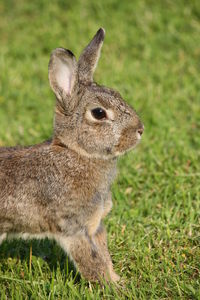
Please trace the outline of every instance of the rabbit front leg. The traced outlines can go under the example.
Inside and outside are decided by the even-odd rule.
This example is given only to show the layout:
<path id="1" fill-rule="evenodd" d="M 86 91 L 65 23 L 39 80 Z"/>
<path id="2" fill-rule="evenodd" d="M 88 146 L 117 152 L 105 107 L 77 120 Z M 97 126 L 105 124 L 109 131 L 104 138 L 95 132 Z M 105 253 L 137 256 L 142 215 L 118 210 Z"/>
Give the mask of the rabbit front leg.
<path id="1" fill-rule="evenodd" d="M 69 238 L 62 237 L 64 236 L 58 238 L 58 241 L 61 246 L 70 256 L 74 262 L 82 276 L 86 279 L 90 281 L 100 281 L 104 278 L 107 282 L 110 279 L 108 266 L 106 261 L 104 257 L 101 252 L 101 249 L 95 245 L 95 244 L 92 240 L 87 233 L 81 233 Z"/>
<path id="2" fill-rule="evenodd" d="M 108 250 L 107 241 L 107 236 L 105 228 L 102 223 L 98 229 L 95 235 L 94 236 L 94 241 L 99 250 L 99 251 L 103 256 L 105 260 L 109 270 L 109 274 L 111 281 L 116 282 L 120 280 L 120 277 L 115 273 L 110 255 Z"/>
<path id="3" fill-rule="evenodd" d="M 106 230 L 103 225 L 102 223 L 101 223 L 96 231 L 93 238 L 95 243 L 99 249 L 99 250 L 103 255 L 105 259 L 109 269 L 109 273 L 110 277 L 113 282 L 116 282 L 120 280 L 120 278 L 115 272 L 113 268 L 112 260 L 111 259 L 107 245 L 107 237 Z M 104 199 L 104 205 L 102 219 L 106 217 L 110 211 L 112 207 L 112 194 L 110 190 L 105 201 Z"/>
<path id="4" fill-rule="evenodd" d="M 111 191 L 109 191 L 106 199 L 104 202 L 103 214 L 102 218 L 105 218 L 111 210 L 113 205 L 112 200 L 112 195 Z"/>

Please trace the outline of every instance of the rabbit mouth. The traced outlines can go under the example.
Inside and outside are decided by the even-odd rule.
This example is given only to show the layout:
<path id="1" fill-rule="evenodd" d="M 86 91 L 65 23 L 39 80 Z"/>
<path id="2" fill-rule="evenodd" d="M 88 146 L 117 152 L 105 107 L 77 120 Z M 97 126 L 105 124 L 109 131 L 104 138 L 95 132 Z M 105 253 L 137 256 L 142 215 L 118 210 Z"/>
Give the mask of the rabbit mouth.
<path id="1" fill-rule="evenodd" d="M 120 156 L 132 150 L 140 143 L 141 137 L 139 139 L 135 139 L 134 141 L 134 145 L 133 143 L 127 147 L 126 148 L 119 144 L 118 145 L 115 149 L 115 154 L 116 156 Z"/>
<path id="2" fill-rule="evenodd" d="M 118 143 L 115 147 L 115 154 L 117 155 L 121 155 L 131 150 L 137 146 L 141 140 L 141 133 L 135 130 L 135 128 L 131 127 L 130 127 L 126 129 L 121 133 L 121 136 Z"/>

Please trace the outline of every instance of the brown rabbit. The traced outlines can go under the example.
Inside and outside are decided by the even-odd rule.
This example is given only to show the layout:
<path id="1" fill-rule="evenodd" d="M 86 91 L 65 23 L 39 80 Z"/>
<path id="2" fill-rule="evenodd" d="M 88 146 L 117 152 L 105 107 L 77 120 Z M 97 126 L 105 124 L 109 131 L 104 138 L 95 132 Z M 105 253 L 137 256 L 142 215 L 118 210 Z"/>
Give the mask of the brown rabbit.
<path id="1" fill-rule="evenodd" d="M 93 281 L 104 279 L 116 282 L 120 277 L 113 271 L 112 262 L 107 248 L 106 233 L 102 221 L 112 207 L 111 193 L 110 188 L 116 173 L 116 162 L 118 156 L 133 148 L 139 141 L 143 132 L 143 126 L 134 110 L 124 102 L 119 93 L 111 89 L 99 85 L 93 82 L 93 76 L 99 57 L 104 38 L 105 32 L 101 27 L 81 55 L 78 62 L 72 52 L 63 48 L 57 48 L 52 52 L 49 64 L 49 77 L 50 85 L 56 96 L 56 103 L 53 136 L 51 140 L 38 145 L 28 147 L 0 148 L 0 242 L 7 238 L 13 237 L 30 238 L 41 238 L 48 237 L 56 240 L 69 255 L 82 275 L 87 279 Z"/>

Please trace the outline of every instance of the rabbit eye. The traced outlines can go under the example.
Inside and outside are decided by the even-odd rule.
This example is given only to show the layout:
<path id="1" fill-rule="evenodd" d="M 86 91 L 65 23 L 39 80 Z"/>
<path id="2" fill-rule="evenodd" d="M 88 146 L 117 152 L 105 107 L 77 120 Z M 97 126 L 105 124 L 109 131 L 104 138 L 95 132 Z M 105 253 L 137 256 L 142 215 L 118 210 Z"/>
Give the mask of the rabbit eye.
<path id="1" fill-rule="evenodd" d="M 93 117 L 98 120 L 106 119 L 107 115 L 105 110 L 99 107 L 97 108 L 96 108 L 92 110 L 91 111 Z"/>

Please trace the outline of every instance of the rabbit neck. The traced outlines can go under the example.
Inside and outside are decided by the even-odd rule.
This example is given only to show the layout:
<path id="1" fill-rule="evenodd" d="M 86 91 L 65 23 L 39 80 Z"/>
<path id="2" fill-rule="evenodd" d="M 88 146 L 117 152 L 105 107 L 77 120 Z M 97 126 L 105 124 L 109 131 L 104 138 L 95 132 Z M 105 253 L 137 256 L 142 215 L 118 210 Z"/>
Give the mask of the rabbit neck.
<path id="1" fill-rule="evenodd" d="M 75 140 L 65 137 L 66 138 L 58 137 L 54 136 L 52 143 L 53 145 L 57 145 L 68 149 L 74 152 L 79 156 L 77 157 L 84 157 L 87 159 L 97 161 L 106 161 L 108 164 L 108 161 L 112 161 L 110 162 L 116 161 L 116 157 L 110 154 L 111 155 L 107 154 L 107 155 L 95 153 L 91 154 L 86 151 L 81 147 L 78 144 Z"/>
<path id="2" fill-rule="evenodd" d="M 66 165 L 65 161 L 70 161 L 73 166 L 72 172 L 74 177 L 75 170 L 79 170 L 77 176 L 81 175 L 86 178 L 86 174 L 91 174 L 91 181 L 94 176 L 93 183 L 97 180 L 97 181 L 106 182 L 110 185 L 114 179 L 116 175 L 116 171 L 117 159 L 115 158 L 110 159 L 106 159 L 98 157 L 88 157 L 87 155 L 83 155 L 74 149 L 65 145 L 58 139 L 53 141 L 51 145 L 55 154 L 55 151 L 59 157 L 59 161 L 62 161 L 62 166 L 65 170 L 65 165 Z M 67 172 L 69 172 L 69 168 L 67 166 Z"/>

